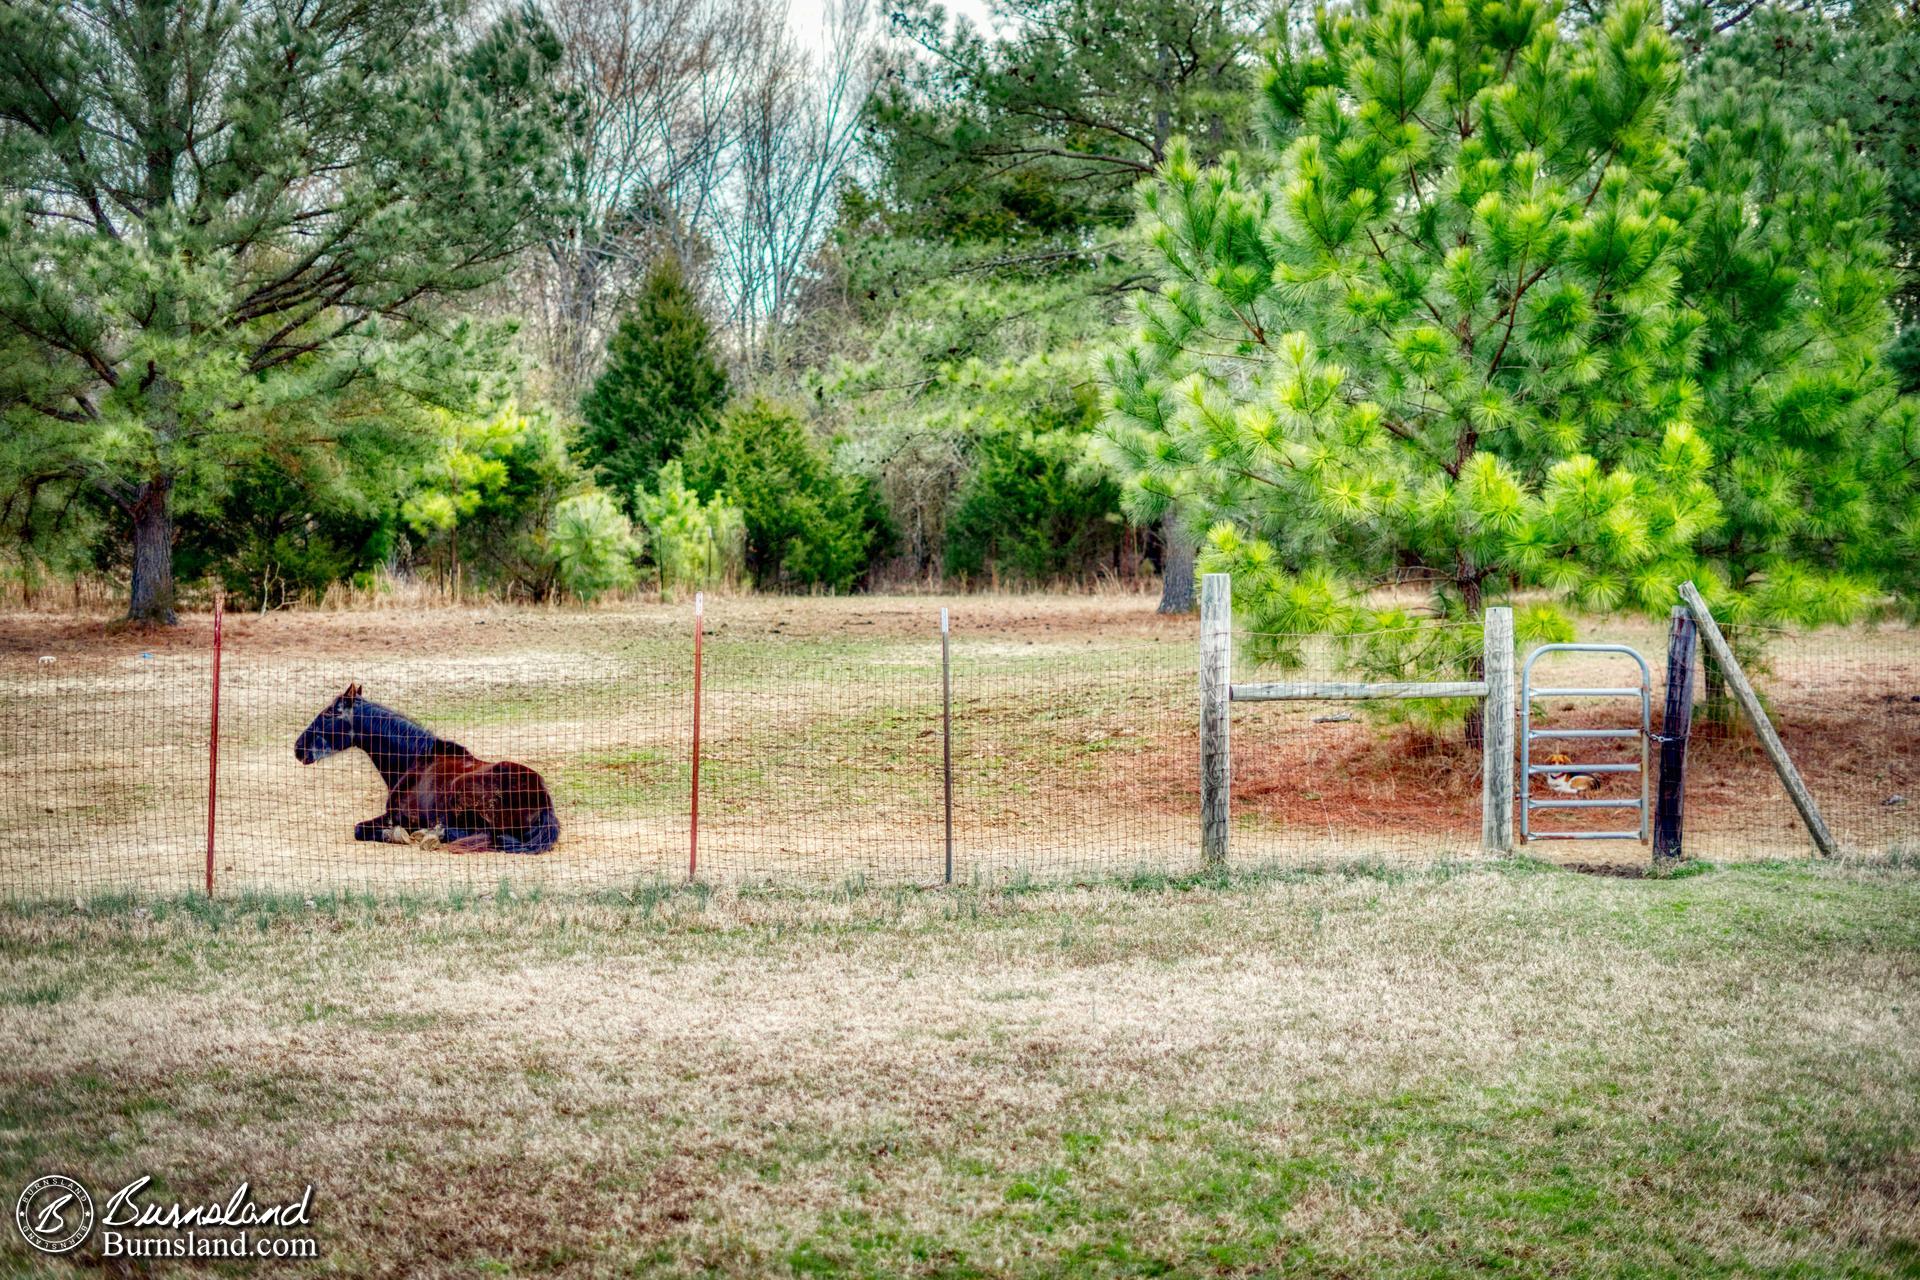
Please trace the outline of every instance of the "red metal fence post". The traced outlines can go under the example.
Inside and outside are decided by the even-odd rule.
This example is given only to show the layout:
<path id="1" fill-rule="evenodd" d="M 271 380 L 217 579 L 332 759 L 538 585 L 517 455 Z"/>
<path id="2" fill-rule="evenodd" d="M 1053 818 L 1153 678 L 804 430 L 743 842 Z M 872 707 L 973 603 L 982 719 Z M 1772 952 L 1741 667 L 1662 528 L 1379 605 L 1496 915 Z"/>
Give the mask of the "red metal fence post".
<path id="1" fill-rule="evenodd" d="M 704 604 L 704 592 L 697 592 L 694 605 L 694 644 L 693 653 L 694 673 L 690 814 L 689 879 L 695 878 L 697 871 L 701 751 L 700 746 L 702 694 L 702 647 Z"/>
<path id="2" fill-rule="evenodd" d="M 943 759 L 944 827 L 945 844 L 943 883 L 951 884 L 953 879 L 953 775 L 952 770 L 951 697 L 949 627 L 949 611 L 942 607 L 940 614 L 943 707 L 942 739 Z"/>
<path id="3" fill-rule="evenodd" d="M 207 836 L 205 868 L 205 892 L 210 899 L 213 895 L 215 870 L 215 844 L 217 813 L 217 786 L 219 739 L 220 689 L 223 624 L 223 594 L 217 591 L 214 596 L 211 703 L 209 753 Z"/>

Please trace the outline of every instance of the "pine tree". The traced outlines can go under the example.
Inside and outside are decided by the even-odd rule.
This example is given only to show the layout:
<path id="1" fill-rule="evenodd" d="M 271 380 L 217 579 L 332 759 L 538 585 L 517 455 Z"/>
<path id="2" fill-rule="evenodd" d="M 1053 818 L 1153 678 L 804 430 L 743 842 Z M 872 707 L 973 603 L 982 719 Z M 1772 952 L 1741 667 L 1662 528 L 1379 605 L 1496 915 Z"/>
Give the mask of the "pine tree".
<path id="1" fill-rule="evenodd" d="M 539 20 L 516 8 L 476 39 L 457 0 L 245 5 L 219 0 L 26 0 L 0 7 L 0 397 L 8 434 L 35 442 L 29 456 L 0 457 L 12 486 L 61 482 L 99 494 L 117 510 L 131 542 L 131 618 L 171 620 L 175 510 L 213 511 L 250 464 L 291 453 L 325 453 L 375 418 L 404 421 L 424 407 L 473 402 L 487 349 L 475 327 L 448 319 L 442 301 L 495 281 L 553 205 L 567 118 L 549 80 L 560 50 Z"/>
<path id="2" fill-rule="evenodd" d="M 1140 331 L 1107 364 L 1114 400 L 1106 447 L 1130 472 L 1129 503 L 1144 518 L 1173 506 L 1208 533 L 1207 563 L 1236 574 L 1236 603 L 1258 631 L 1356 633 L 1403 620 L 1368 599 L 1379 585 L 1422 581 L 1432 589 L 1428 616 L 1472 623 L 1486 604 L 1526 588 L 1582 609 L 1664 611 L 1682 578 L 1702 578 L 1752 616 L 1819 622 L 1857 607 L 1867 530 L 1888 528 L 1886 506 L 1866 514 L 1854 489 L 1831 501 L 1754 503 L 1740 478 L 1793 459 L 1750 435 L 1771 414 L 1775 438 L 1807 427 L 1840 477 L 1885 440 L 1859 418 L 1874 360 L 1866 313 L 1885 313 L 1866 185 L 1807 198 L 1802 212 L 1771 212 L 1784 193 L 1756 181 L 1752 137 L 1695 132 L 1680 103 L 1680 55 L 1645 0 L 1627 0 L 1576 34 L 1562 28 L 1555 5 L 1524 0 L 1467 6 L 1442 0 L 1390 0 L 1319 17 L 1312 40 L 1276 50 L 1263 91 L 1275 177 L 1255 182 L 1237 162 L 1204 171 L 1177 151 L 1145 198 L 1145 229 L 1164 261 L 1163 289 L 1142 307 Z M 1801 298 L 1779 316 L 1760 314 L 1765 281 L 1737 300 L 1750 246 L 1771 248 L 1790 222 L 1783 253 L 1806 265 Z M 1566 634 L 1567 622 L 1551 603 L 1522 611 L 1522 635 Z M 1739 390 L 1755 359 L 1769 362 L 1769 389 Z"/>
<path id="3" fill-rule="evenodd" d="M 1868 605 L 1913 552 L 1910 538 L 1902 550 L 1899 526 L 1920 522 L 1920 471 L 1913 458 L 1889 467 L 1890 455 L 1909 434 L 1915 406 L 1899 397 L 1892 370 L 1880 357 L 1895 334 L 1889 300 L 1897 282 L 1887 258 L 1884 178 L 1857 155 L 1845 127 L 1813 133 L 1775 85 L 1758 75 L 1688 96 L 1687 250 L 1680 286 L 1682 295 L 1703 317 L 1694 376 L 1700 392 L 1691 412 L 1715 461 L 1710 478 L 1722 508 L 1719 522 L 1695 541 L 1704 562 L 1702 587 L 1730 620 L 1813 624 L 1850 619 Z"/>
<path id="4" fill-rule="evenodd" d="M 660 465 L 678 456 L 689 436 L 715 422 L 728 397 L 728 377 L 713 353 L 710 328 L 677 262 L 668 258 L 654 268 L 609 343 L 606 367 L 581 403 L 585 426 L 579 447 L 606 487 L 617 495 L 630 514 L 637 514 L 638 491 L 651 483 Z"/>
<path id="5" fill-rule="evenodd" d="M 884 517 L 868 488 L 834 466 L 833 460 L 797 414 L 784 405 L 757 398 L 731 406 L 718 423 L 690 441 L 685 460 L 685 483 L 706 502 L 737 506 L 744 527 L 746 566 L 761 589 L 799 587 L 846 591 L 867 568 L 876 543 L 885 541 Z"/>
<path id="6" fill-rule="evenodd" d="M 879 162 L 870 207 L 849 201 L 848 214 L 866 219 L 848 240 L 849 294 L 895 321 L 878 334 L 871 378 L 885 400 L 862 399 L 885 484 L 899 508 L 916 568 L 939 556 L 943 533 L 919 531 L 961 500 L 955 489 L 981 456 L 977 442 L 942 422 L 977 418 L 983 402 L 1032 404 L 1023 432 L 1073 402 L 1124 299 L 1142 280 L 1140 248 L 1125 239 L 1133 185 L 1156 170 L 1176 134 L 1209 160 L 1251 136 L 1258 41 L 1272 9 L 1248 0 L 997 0 L 991 35 L 923 0 L 907 0 L 894 10 L 894 29 L 926 56 L 903 61 L 870 108 L 870 139 Z M 1183 531 L 1168 525 L 1159 541 L 1163 612 L 1185 612 L 1193 605 L 1193 548 Z"/>
<path id="7" fill-rule="evenodd" d="M 1920 390 L 1920 228 L 1920 9 L 1909 3 L 1863 0 L 1835 9 L 1806 10 L 1781 4 L 1742 8 L 1731 23 L 1710 5 L 1683 11 L 1679 24 L 1699 53 L 1692 76 L 1709 102 L 1729 92 L 1797 119 L 1817 133 L 1844 123 L 1854 150 L 1878 169 L 1886 182 L 1887 238 L 1893 261 L 1906 269 L 1893 301 L 1903 327 L 1898 343 L 1886 356 L 1906 392 Z"/>

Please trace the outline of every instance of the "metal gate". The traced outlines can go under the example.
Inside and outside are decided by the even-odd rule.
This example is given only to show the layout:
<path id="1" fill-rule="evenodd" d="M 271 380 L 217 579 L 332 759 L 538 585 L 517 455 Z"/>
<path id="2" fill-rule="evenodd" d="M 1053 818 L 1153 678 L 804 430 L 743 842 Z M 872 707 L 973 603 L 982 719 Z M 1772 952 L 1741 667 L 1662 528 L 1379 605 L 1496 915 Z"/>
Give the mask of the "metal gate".
<path id="1" fill-rule="evenodd" d="M 1527 655 L 1521 681 L 1522 749 L 1521 832 L 1523 841 L 1554 839 L 1635 839 L 1645 842 L 1649 837 L 1648 756 L 1651 722 L 1651 671 L 1644 657 L 1629 646 L 1603 644 L 1558 643 L 1538 646 Z M 1532 677 L 1535 662 L 1546 654 L 1568 652 L 1614 654 L 1631 658 L 1639 669 L 1639 684 L 1634 687 L 1534 687 Z M 1616 728 L 1534 728 L 1530 714 L 1533 698 L 1639 698 L 1639 726 Z M 1534 798 L 1533 779 L 1543 775 L 1581 776 L 1638 773 L 1638 799 Z M 1535 758 L 1534 744 L 1545 739 L 1589 740 L 1633 738 L 1639 739 L 1639 763 L 1579 763 L 1571 761 L 1540 763 Z M 1634 830 L 1580 831 L 1536 831 L 1531 820 L 1535 810 L 1580 810 L 1585 809 L 1636 809 L 1639 822 Z"/>

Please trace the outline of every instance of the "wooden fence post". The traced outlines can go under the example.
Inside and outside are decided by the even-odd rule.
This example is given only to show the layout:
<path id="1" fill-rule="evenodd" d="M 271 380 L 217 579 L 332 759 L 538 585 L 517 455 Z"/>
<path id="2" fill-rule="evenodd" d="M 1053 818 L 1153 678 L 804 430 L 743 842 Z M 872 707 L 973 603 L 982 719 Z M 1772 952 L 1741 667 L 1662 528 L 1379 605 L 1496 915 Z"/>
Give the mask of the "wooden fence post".
<path id="1" fill-rule="evenodd" d="M 1695 657 L 1697 650 L 1697 626 L 1685 605 L 1673 608 L 1669 639 L 1665 697 L 1660 744 L 1660 769 L 1654 826 L 1653 857 L 1655 867 L 1668 865 L 1684 857 L 1683 838 L 1684 779 L 1692 713 Z"/>
<path id="2" fill-rule="evenodd" d="M 1230 707 L 1232 631 L 1231 576 L 1226 574 L 1205 574 L 1201 594 L 1200 665 L 1201 722 L 1201 842 L 1204 867 L 1209 870 L 1222 870 L 1227 866 L 1229 837 L 1231 765 L 1230 752 Z"/>
<path id="3" fill-rule="evenodd" d="M 1681 584 L 1680 594 L 1698 624 L 1700 632 L 1739 704 L 1753 726 L 1764 750 L 1806 825 L 1819 852 L 1827 856 L 1836 856 L 1838 849 L 1813 798 L 1787 754 L 1756 693 L 1694 584 L 1690 581 Z"/>
<path id="4" fill-rule="evenodd" d="M 1510 607 L 1492 607 L 1483 612 L 1483 662 L 1486 692 L 1483 702 L 1483 850 L 1490 854 L 1511 854 L 1514 848 L 1513 817 L 1515 798 L 1515 659 L 1513 613 Z"/>

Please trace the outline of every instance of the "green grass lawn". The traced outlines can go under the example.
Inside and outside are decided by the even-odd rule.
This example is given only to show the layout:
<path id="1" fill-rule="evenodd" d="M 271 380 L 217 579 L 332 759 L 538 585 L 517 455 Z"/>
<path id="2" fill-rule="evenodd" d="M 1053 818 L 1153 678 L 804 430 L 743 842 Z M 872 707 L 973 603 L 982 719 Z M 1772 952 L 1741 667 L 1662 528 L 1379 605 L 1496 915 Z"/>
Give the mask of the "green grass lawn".
<path id="1" fill-rule="evenodd" d="M 1525 864 L 1046 888 L 801 894 L 653 889 L 593 899 L 121 901 L 0 913 L 0 1194 L 53 1170 L 108 1189 L 148 1172 L 174 1196 L 221 1197 L 245 1177 L 266 1197 L 314 1183 L 321 1274 L 806 1275 L 1891 1276 L 1920 1274 L 1920 873 L 1893 866 L 1741 866 L 1665 880 L 1598 879 Z M 0 1272 L 52 1270 L 6 1228 Z"/>

